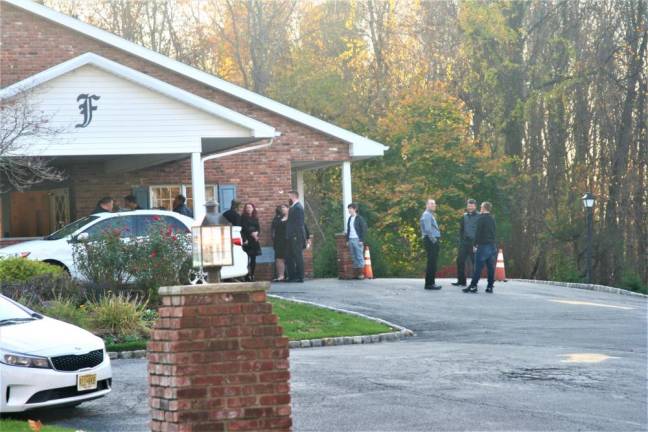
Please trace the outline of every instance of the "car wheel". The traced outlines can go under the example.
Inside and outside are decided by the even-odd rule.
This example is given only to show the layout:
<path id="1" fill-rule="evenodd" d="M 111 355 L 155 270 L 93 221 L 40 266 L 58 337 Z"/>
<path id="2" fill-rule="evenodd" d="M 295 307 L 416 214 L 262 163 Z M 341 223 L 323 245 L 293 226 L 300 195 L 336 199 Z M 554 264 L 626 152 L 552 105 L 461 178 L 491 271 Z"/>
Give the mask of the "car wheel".
<path id="1" fill-rule="evenodd" d="M 191 268 L 187 273 L 188 277 L 188 284 L 195 285 L 208 283 L 208 274 L 200 269 Z"/>
<path id="2" fill-rule="evenodd" d="M 64 270 L 68 276 L 71 276 L 70 270 L 65 265 L 60 262 L 51 260 L 44 260 L 45 263 L 56 266 Z"/>

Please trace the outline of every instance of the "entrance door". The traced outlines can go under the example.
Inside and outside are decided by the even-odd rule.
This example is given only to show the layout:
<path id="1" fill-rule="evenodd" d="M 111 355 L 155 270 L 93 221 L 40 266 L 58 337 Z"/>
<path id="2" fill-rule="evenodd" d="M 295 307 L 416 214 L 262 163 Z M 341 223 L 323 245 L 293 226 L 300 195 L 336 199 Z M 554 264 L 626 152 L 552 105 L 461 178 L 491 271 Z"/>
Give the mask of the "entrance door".
<path id="1" fill-rule="evenodd" d="M 12 192 L 10 195 L 10 226 L 9 228 L 11 237 L 30 237 L 43 236 L 50 233 L 50 208 L 48 191 L 29 191 L 27 192 Z"/>
<path id="2" fill-rule="evenodd" d="M 70 222 L 69 190 L 62 188 L 44 191 L 11 192 L 10 197 L 10 214 L 9 233 L 11 237 L 39 237 L 47 235 Z"/>
<path id="3" fill-rule="evenodd" d="M 49 191 L 50 221 L 50 227 L 51 231 L 55 231 L 70 223 L 70 212 L 69 193 L 68 189 L 62 188 Z"/>

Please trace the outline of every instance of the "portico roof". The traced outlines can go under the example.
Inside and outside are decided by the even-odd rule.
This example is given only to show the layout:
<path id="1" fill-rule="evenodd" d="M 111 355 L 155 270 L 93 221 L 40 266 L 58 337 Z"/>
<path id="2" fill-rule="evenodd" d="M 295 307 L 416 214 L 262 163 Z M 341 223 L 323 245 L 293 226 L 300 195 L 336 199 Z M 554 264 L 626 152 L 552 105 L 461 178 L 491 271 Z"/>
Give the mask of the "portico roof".
<path id="1" fill-rule="evenodd" d="M 179 155 L 199 152 L 206 154 L 223 151 L 264 139 L 272 139 L 280 134 L 273 127 L 153 77 L 93 53 L 85 53 L 0 90 L 0 99 L 10 99 L 22 95 L 47 119 L 48 123 L 60 129 L 61 133 L 45 137 L 25 137 L 31 141 L 26 149 L 30 155 L 55 156 L 135 155 L 168 154 L 163 160 L 175 160 Z M 76 125 L 85 114 L 78 98 L 91 95 L 96 98 L 90 117 L 95 119 L 87 125 Z"/>

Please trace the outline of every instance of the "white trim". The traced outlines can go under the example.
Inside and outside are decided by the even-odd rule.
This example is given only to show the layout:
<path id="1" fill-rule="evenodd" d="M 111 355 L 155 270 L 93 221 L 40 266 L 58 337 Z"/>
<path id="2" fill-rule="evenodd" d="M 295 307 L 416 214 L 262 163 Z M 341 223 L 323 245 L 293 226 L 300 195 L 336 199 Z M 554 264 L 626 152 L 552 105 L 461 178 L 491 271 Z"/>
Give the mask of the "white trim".
<path id="1" fill-rule="evenodd" d="M 388 147 L 380 143 L 354 133 L 295 109 L 255 93 L 185 64 L 126 40 L 113 34 L 28 0 L 2 0 L 12 5 L 108 44 L 163 67 L 251 103 L 342 140 L 351 144 L 349 154 L 355 158 L 364 158 L 374 156 L 382 156 Z"/>
<path id="2" fill-rule="evenodd" d="M 352 183 L 351 162 L 346 161 L 342 163 L 342 186 L 343 216 L 344 230 L 346 230 L 346 226 L 348 215 L 348 211 L 347 209 L 348 205 L 352 203 Z"/>
<path id="3" fill-rule="evenodd" d="M 10 98 L 86 65 L 90 65 L 184 103 L 228 121 L 249 130 L 254 138 L 271 138 L 277 136 L 278 132 L 272 127 L 184 90 L 123 65 L 93 53 L 86 53 L 59 64 L 0 90 L 0 99 Z"/>
<path id="4" fill-rule="evenodd" d="M 205 156 L 202 159 L 203 163 L 207 161 L 237 154 L 269 147 L 272 145 L 273 141 L 271 138 L 271 141 L 267 143 L 250 146 L 222 152 Z"/>

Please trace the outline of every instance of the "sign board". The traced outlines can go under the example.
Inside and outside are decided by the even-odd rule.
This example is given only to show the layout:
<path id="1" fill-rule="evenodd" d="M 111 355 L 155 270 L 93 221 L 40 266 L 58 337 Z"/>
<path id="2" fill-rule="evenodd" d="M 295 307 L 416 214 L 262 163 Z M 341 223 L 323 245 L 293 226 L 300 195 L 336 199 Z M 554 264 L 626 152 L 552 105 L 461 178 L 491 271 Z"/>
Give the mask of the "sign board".
<path id="1" fill-rule="evenodd" d="M 219 226 L 196 226 L 192 227 L 192 240 L 193 262 L 193 267 L 220 267 L 233 265 L 233 257 L 232 226 L 217 225 Z"/>

